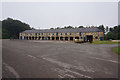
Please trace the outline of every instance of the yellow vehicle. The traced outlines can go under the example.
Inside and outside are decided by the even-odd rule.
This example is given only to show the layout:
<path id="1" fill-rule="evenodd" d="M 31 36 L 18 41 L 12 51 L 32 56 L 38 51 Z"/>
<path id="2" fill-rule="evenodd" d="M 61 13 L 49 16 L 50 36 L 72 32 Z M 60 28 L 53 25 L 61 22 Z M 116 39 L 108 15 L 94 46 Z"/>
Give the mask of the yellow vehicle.
<path id="1" fill-rule="evenodd" d="M 76 43 L 80 43 L 85 42 L 81 39 L 75 39 L 74 42 Z"/>

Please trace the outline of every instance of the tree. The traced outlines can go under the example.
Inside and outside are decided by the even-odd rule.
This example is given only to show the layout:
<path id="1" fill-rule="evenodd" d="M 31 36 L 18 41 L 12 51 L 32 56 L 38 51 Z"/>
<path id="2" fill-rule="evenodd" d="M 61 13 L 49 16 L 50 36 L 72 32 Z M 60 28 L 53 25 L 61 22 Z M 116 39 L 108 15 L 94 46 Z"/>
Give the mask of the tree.
<path id="1" fill-rule="evenodd" d="M 55 28 L 51 28 L 49 29 L 53 29 Z"/>
<path id="2" fill-rule="evenodd" d="M 62 28 L 58 27 L 54 29 L 63 29 L 74 28 L 73 26 L 65 26 Z M 54 28 L 49 28 L 52 29 Z"/>
<path id="3" fill-rule="evenodd" d="M 114 36 L 112 32 L 108 32 L 105 36 L 105 40 L 114 39 Z"/>
<path id="4" fill-rule="evenodd" d="M 65 26 L 63 29 L 74 28 L 71 26 Z"/>
<path id="5" fill-rule="evenodd" d="M 79 27 L 74 27 L 77 28 Z"/>
<path id="6" fill-rule="evenodd" d="M 109 29 L 107 25 L 106 27 L 106 31 L 107 33 Z"/>
<path id="7" fill-rule="evenodd" d="M 67 28 L 74 28 L 71 26 L 67 26 Z"/>
<path id="8" fill-rule="evenodd" d="M 35 30 L 35 28 L 33 27 L 30 29 Z"/>
<path id="9" fill-rule="evenodd" d="M 105 29 L 103 25 L 99 25 L 101 26 L 97 27 L 105 32 Z"/>
<path id="10" fill-rule="evenodd" d="M 120 31 L 120 26 L 114 26 L 113 30 L 115 30 L 112 32 L 117 33 Z"/>
<path id="11" fill-rule="evenodd" d="M 83 26 L 79 26 L 78 28 L 85 28 Z"/>
<path id="12" fill-rule="evenodd" d="M 58 29 L 60 29 L 60 27 L 55 28 Z"/>
<path id="13" fill-rule="evenodd" d="M 110 28 L 110 32 L 113 32 L 115 30 L 112 28 Z"/>
<path id="14" fill-rule="evenodd" d="M 114 28 L 110 28 L 109 32 L 105 35 L 105 39 L 107 40 L 112 39 L 116 40 L 120 40 L 120 25 L 116 26 L 112 27 Z"/>
<path id="15" fill-rule="evenodd" d="M 7 39 L 10 38 L 10 34 L 8 30 L 4 29 L 2 29 L 2 33 L 3 31 L 2 36 L 3 39 Z"/>
<path id="16" fill-rule="evenodd" d="M 7 39 L 13 37 L 11 38 L 16 38 L 16 40 L 19 36 L 19 33 L 26 30 L 31 30 L 30 26 L 29 25 L 18 20 L 13 20 L 12 18 L 8 18 L 2 21 L 2 38 L 6 38 Z"/>

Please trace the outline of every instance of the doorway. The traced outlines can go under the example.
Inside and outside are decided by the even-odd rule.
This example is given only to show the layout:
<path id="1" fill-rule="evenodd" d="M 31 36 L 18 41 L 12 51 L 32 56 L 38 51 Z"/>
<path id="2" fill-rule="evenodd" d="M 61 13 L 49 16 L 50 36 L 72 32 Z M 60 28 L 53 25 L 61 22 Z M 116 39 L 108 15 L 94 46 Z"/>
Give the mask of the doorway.
<path id="1" fill-rule="evenodd" d="M 73 37 L 70 37 L 70 40 L 73 40 Z"/>
<path id="2" fill-rule="evenodd" d="M 35 37 L 35 40 L 37 40 L 37 37 Z"/>
<path id="3" fill-rule="evenodd" d="M 65 37 L 65 40 L 68 40 L 68 37 Z"/>
<path id="4" fill-rule="evenodd" d="M 56 40 L 59 40 L 59 37 L 56 37 Z"/>
<path id="5" fill-rule="evenodd" d="M 39 41 L 41 39 L 40 35 L 39 37 Z"/>
<path id="6" fill-rule="evenodd" d="M 42 40 L 44 40 L 44 37 L 42 37 Z"/>
<path id="7" fill-rule="evenodd" d="M 28 36 L 27 35 L 26 40 L 28 40 Z"/>
<path id="8" fill-rule="evenodd" d="M 30 35 L 29 40 L 31 40 L 31 36 Z"/>
<path id="9" fill-rule="evenodd" d="M 63 37 L 60 37 L 60 40 L 63 40 Z"/>
<path id="10" fill-rule="evenodd" d="M 32 40 L 34 40 L 34 36 L 33 35 Z"/>
<path id="11" fill-rule="evenodd" d="M 91 43 L 92 43 L 93 39 L 93 36 L 91 35 L 87 35 L 87 41 Z"/>
<path id="12" fill-rule="evenodd" d="M 52 40 L 54 40 L 54 37 L 52 37 Z"/>
<path id="13" fill-rule="evenodd" d="M 48 37 L 48 40 L 50 40 L 50 37 Z"/>

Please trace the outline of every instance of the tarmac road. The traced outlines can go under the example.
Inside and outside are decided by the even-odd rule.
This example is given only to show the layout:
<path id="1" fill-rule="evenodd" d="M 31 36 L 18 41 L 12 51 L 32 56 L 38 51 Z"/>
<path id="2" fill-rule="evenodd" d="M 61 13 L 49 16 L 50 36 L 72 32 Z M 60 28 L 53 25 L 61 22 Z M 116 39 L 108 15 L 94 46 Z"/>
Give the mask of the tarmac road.
<path id="1" fill-rule="evenodd" d="M 85 43 L 79 44 L 71 42 L 59 41 L 37 41 L 27 40 L 29 41 L 23 40 L 3 40 L 2 52 L 3 66 L 3 72 L 2 74 L 4 78 L 117 78 L 118 76 L 118 55 L 114 53 L 113 48 L 114 47 L 119 46 L 116 44 L 89 44 Z"/>

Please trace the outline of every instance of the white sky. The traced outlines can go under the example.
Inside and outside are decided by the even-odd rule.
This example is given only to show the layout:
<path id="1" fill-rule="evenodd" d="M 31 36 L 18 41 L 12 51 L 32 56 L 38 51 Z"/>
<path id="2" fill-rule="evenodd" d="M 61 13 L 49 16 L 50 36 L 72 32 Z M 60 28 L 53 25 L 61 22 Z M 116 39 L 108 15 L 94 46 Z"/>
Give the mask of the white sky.
<path id="1" fill-rule="evenodd" d="M 73 26 L 77 26 L 81 25 L 85 26 L 96 25 L 94 26 L 102 24 L 106 26 L 110 26 L 111 27 L 118 24 L 118 4 L 117 0 L 109 0 L 112 2 L 108 2 L 109 1 L 107 0 L 103 0 L 107 2 L 102 2 L 100 1 L 102 0 L 97 0 L 94 2 L 91 0 L 88 3 L 87 1 L 89 0 L 85 0 L 84 2 L 81 0 L 83 2 L 78 2 L 80 1 L 76 0 L 76 2 L 73 2 L 73 0 L 69 0 L 72 2 L 68 2 L 69 1 L 65 0 L 66 2 L 56 2 L 60 0 L 57 0 L 56 1 L 52 0 L 49 0 L 49 2 L 45 2 L 46 0 L 39 2 L 37 1 L 39 0 L 34 0 L 37 2 L 29 2 L 26 0 L 26 2 L 19 2 L 19 0 L 17 2 L 13 0 L 11 2 L 7 0 L 2 0 L 2 17 L 0 20 L 7 19 L 5 18 L 9 17 L 20 20 L 24 22 L 29 24 L 31 27 L 44 29 L 54 27 L 61 27 L 69 25 Z M 51 1 L 55 1 L 53 2 Z"/>
<path id="2" fill-rule="evenodd" d="M 3 2 L 118 2 L 120 0 L 0 0 Z"/>

